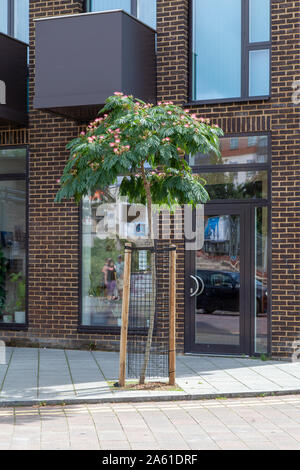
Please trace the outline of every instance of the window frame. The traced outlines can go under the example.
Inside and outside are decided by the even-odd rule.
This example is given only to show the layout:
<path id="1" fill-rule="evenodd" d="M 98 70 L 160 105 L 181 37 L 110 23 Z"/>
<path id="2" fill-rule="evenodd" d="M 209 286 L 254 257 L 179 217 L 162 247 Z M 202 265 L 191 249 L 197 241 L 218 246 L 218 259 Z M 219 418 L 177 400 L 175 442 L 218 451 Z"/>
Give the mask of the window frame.
<path id="1" fill-rule="evenodd" d="M 242 163 L 206 165 L 191 165 L 193 173 L 201 174 L 205 178 L 205 173 L 225 173 L 244 171 L 267 171 L 268 191 L 268 199 L 250 199 L 252 198 L 239 200 L 235 199 L 213 199 L 208 201 L 207 204 L 213 204 L 234 203 L 238 202 L 242 204 L 246 203 L 255 204 L 259 202 L 268 206 L 270 206 L 272 196 L 271 191 L 271 154 L 272 148 L 271 135 L 271 131 L 262 131 L 258 132 L 253 132 L 249 133 L 245 132 L 241 133 L 228 133 L 224 134 L 223 138 L 231 138 L 265 136 L 268 138 L 267 150 L 268 156 L 268 161 L 263 163 Z"/>
<path id="2" fill-rule="evenodd" d="M 272 35 L 271 20 L 272 2 L 270 2 L 270 9 L 269 13 L 270 17 L 269 30 L 269 41 L 257 42 L 250 42 L 250 7 L 249 0 L 241 0 L 241 68 L 241 97 L 223 98 L 214 98 L 206 100 L 199 100 L 193 99 L 194 78 L 195 72 L 193 64 L 193 4 L 195 0 L 191 0 L 189 10 L 189 63 L 188 67 L 189 71 L 189 79 L 188 102 L 184 105 L 207 104 L 215 104 L 222 103 L 241 102 L 269 100 L 271 97 L 271 81 L 272 45 Z M 265 95 L 249 96 L 249 52 L 255 50 L 261 50 L 264 49 L 269 49 L 269 94 Z"/>
<path id="3" fill-rule="evenodd" d="M 121 326 L 91 325 L 87 325 L 83 323 L 83 272 L 82 268 L 83 258 L 83 217 L 82 202 L 80 202 L 78 209 L 79 228 L 78 233 L 78 244 L 79 250 L 78 263 L 79 267 L 78 274 L 78 300 L 77 333 L 84 334 L 103 334 L 119 336 L 121 331 Z M 148 331 L 146 328 L 130 328 L 129 334 L 133 334 L 137 336 L 146 336 Z M 154 323 L 154 337 L 157 333 L 156 320 Z"/>
<path id="4" fill-rule="evenodd" d="M 10 173 L 6 174 L 0 173 L 0 181 L 4 181 L 21 180 L 25 181 L 26 194 L 25 201 L 25 219 L 26 217 L 25 225 L 26 229 L 25 246 L 26 251 L 25 258 L 26 268 L 25 266 L 26 279 L 25 286 L 26 290 L 25 295 L 25 322 L 22 324 L 10 323 L 6 323 L 0 322 L 0 331 L 4 330 L 17 331 L 27 331 L 29 326 L 28 311 L 28 297 L 29 275 L 29 145 L 6 145 L 4 146 L 0 146 L 0 150 L 25 149 L 26 153 L 26 165 L 24 173 Z"/>

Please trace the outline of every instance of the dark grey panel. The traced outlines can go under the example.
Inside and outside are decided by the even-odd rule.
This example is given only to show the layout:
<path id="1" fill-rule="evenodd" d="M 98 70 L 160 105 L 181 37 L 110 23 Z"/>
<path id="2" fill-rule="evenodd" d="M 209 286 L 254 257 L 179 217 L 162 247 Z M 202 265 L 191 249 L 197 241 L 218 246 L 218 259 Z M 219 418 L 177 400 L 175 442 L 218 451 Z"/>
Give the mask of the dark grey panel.
<path id="1" fill-rule="evenodd" d="M 127 15 L 123 15 L 122 30 L 123 39 L 122 42 L 123 47 L 122 54 L 123 80 L 123 91 L 127 94 L 132 94 L 136 97 L 152 103 L 156 103 L 156 66 L 155 43 L 155 35 L 151 29 L 145 27 L 145 25 Z"/>
<path id="2" fill-rule="evenodd" d="M 27 122 L 27 45 L 4 34 L 0 33 L 0 125 L 15 124 L 25 125 Z"/>
<path id="3" fill-rule="evenodd" d="M 132 17 L 121 11 L 84 14 L 46 19 L 36 21 L 36 61 L 35 94 L 34 106 L 39 109 L 44 109 L 79 120 L 86 120 L 94 117 L 107 97 L 117 91 L 121 91 L 132 94 L 142 99 L 154 101 L 156 96 L 155 63 L 155 32 Z"/>

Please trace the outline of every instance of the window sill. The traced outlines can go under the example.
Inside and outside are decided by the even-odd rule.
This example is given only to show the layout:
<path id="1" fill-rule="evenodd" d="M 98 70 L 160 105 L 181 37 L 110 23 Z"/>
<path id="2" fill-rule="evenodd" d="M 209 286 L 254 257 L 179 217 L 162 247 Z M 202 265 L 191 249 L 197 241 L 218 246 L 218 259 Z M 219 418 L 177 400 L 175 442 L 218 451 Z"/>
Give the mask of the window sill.
<path id="1" fill-rule="evenodd" d="M 192 106 L 210 104 L 214 104 L 216 105 L 224 103 L 243 103 L 257 101 L 263 101 L 270 100 L 271 96 L 270 95 L 266 95 L 264 96 L 260 96 L 244 98 L 233 98 L 217 99 L 201 100 L 189 101 L 189 102 L 182 105 L 183 107 L 188 106 Z"/>

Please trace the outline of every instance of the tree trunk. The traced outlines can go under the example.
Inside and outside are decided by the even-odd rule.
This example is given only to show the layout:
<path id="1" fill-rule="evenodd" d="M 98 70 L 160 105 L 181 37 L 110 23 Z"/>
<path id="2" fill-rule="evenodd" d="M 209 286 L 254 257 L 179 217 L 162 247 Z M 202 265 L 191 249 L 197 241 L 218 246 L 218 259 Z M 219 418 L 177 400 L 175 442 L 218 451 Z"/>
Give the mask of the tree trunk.
<path id="1" fill-rule="evenodd" d="M 154 250 L 151 254 L 151 266 L 152 288 L 152 299 L 150 310 L 149 326 L 144 357 L 143 365 L 141 370 L 139 383 L 144 385 L 145 381 L 146 372 L 149 361 L 152 343 L 154 326 L 155 317 L 156 299 L 156 258 Z M 150 187 L 149 183 L 147 181 L 143 164 L 141 168 L 143 181 L 147 199 L 148 228 L 148 234 L 150 241 L 152 241 L 152 246 L 154 249 L 154 240 L 152 240 L 152 202 Z"/>

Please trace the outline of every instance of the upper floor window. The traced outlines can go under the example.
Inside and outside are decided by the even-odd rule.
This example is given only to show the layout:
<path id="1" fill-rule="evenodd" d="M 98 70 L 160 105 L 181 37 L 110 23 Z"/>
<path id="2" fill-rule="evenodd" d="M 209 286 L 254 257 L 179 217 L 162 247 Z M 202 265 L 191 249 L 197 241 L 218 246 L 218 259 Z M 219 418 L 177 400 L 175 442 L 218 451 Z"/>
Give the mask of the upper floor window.
<path id="1" fill-rule="evenodd" d="M 30 42 L 29 41 L 29 0 L 0 0 L 0 32 L 2 32 L 18 39 L 26 43 Z"/>
<path id="2" fill-rule="evenodd" d="M 7 34 L 8 32 L 8 0 L 0 0 L 0 32 Z"/>
<path id="3" fill-rule="evenodd" d="M 87 4 L 87 10 L 92 12 L 101 11 L 105 11 L 117 9 L 121 9 L 135 16 L 143 22 L 148 25 L 155 29 L 156 27 L 156 0 L 90 0 Z"/>
<path id="4" fill-rule="evenodd" d="M 192 88 L 192 99 L 198 101 L 214 101 L 268 97 L 270 82 L 270 0 L 193 0 L 193 29 L 192 52 L 193 79 Z"/>

